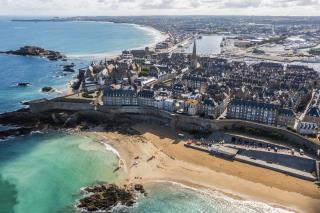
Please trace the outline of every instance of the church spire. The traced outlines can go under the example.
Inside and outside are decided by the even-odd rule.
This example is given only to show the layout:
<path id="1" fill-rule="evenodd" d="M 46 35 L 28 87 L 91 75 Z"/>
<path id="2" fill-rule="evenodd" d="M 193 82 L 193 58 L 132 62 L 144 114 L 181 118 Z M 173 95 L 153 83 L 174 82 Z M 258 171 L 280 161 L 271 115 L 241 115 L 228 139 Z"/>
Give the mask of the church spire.
<path id="1" fill-rule="evenodd" d="M 196 58 L 196 40 L 194 40 L 193 50 L 192 57 L 195 58 Z"/>
<path id="2" fill-rule="evenodd" d="M 193 50 L 191 60 L 191 65 L 193 69 L 196 69 L 197 67 L 198 62 L 197 61 L 196 43 L 196 40 L 194 40 Z"/>

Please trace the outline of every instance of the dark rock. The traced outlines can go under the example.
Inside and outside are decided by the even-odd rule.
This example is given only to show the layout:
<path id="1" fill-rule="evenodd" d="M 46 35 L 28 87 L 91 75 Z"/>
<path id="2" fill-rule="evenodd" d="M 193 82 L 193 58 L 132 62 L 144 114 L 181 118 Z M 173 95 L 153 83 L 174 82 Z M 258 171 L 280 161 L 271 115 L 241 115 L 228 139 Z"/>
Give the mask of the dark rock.
<path id="1" fill-rule="evenodd" d="M 20 103 L 23 105 L 29 105 L 29 101 L 21 101 Z"/>
<path id="2" fill-rule="evenodd" d="M 26 82 L 21 82 L 17 83 L 17 86 L 21 87 L 25 87 L 31 85 L 30 83 Z"/>
<path id="3" fill-rule="evenodd" d="M 71 68 L 75 67 L 75 64 L 73 63 L 65 65 L 63 65 L 64 70 L 66 68 Z"/>
<path id="4" fill-rule="evenodd" d="M 21 128 L 7 129 L 9 130 L 0 131 L 0 139 L 3 139 L 10 136 L 18 136 L 30 134 L 30 133 L 33 129 L 32 128 L 22 127 Z"/>
<path id="5" fill-rule="evenodd" d="M 53 88 L 48 86 L 44 87 L 40 90 L 43 92 L 52 92 L 53 90 Z"/>
<path id="6" fill-rule="evenodd" d="M 135 184 L 134 187 L 135 190 L 143 194 L 145 193 L 145 191 L 142 184 Z"/>
<path id="7" fill-rule="evenodd" d="M 75 72 L 75 70 L 69 67 L 65 68 L 62 70 L 65 72 Z"/>
<path id="8" fill-rule="evenodd" d="M 76 206 L 78 208 L 84 209 L 86 211 L 108 211 L 112 210 L 112 208 L 118 204 L 120 204 L 128 206 L 132 206 L 135 202 L 136 197 L 135 194 L 135 190 L 132 190 L 132 188 L 128 187 L 121 188 L 113 184 L 107 185 L 97 185 L 93 187 L 86 187 L 84 190 L 85 192 L 90 193 L 87 197 L 82 198 Z M 137 184 L 133 187 L 140 190 L 144 190 L 142 184 Z"/>

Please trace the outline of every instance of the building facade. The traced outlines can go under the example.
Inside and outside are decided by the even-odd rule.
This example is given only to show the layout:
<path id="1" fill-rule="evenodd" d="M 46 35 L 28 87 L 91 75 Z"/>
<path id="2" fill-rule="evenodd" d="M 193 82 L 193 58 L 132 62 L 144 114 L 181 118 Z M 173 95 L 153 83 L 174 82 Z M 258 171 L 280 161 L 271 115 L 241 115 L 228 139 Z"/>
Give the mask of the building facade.
<path id="1" fill-rule="evenodd" d="M 260 103 L 252 101 L 248 101 L 235 99 L 230 102 L 230 103 L 228 107 L 227 114 L 228 118 L 245 120 L 272 125 L 276 125 L 277 121 L 277 116 L 279 107 L 275 105 L 271 104 Z"/>

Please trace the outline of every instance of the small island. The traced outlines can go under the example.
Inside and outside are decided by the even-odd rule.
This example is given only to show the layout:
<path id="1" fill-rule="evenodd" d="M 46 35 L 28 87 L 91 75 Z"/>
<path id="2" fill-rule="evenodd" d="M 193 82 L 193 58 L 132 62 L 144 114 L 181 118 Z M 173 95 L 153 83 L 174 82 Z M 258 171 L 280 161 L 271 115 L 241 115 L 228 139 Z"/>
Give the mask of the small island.
<path id="1" fill-rule="evenodd" d="M 66 56 L 59 52 L 50 50 L 47 50 L 40 47 L 32 46 L 24 46 L 17 50 L 13 50 L 1 52 L 0 53 L 15 55 L 26 56 L 35 56 L 48 58 L 48 59 L 53 61 L 62 60 L 66 60 Z"/>

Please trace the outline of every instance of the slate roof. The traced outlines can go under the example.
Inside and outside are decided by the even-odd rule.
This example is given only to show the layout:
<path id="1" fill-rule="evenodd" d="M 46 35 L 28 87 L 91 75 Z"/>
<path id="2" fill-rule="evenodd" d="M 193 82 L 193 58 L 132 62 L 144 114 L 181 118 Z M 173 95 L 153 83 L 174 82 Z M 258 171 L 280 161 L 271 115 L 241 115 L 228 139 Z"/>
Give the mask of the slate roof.
<path id="1" fill-rule="evenodd" d="M 314 106 L 310 108 L 309 108 L 306 114 L 306 115 L 314 117 L 320 117 L 320 110 L 318 106 Z"/>
<path id="2" fill-rule="evenodd" d="M 305 122 L 300 122 L 298 126 L 299 130 L 300 129 L 315 130 L 319 128 L 318 127 L 317 124 L 313 123 Z"/>
<path id="3" fill-rule="evenodd" d="M 104 96 L 113 97 L 132 97 L 136 95 L 136 92 L 132 90 L 128 89 L 112 89 L 108 88 L 104 90 Z"/>
<path id="4" fill-rule="evenodd" d="M 293 110 L 292 109 L 288 109 L 280 108 L 278 111 L 279 115 L 281 115 L 289 117 L 296 117 L 296 116 Z"/>
<path id="5" fill-rule="evenodd" d="M 181 83 L 176 83 L 175 85 L 174 83 L 173 90 L 176 91 L 184 91 L 185 89 L 184 85 Z"/>
<path id="6" fill-rule="evenodd" d="M 195 76 L 184 76 L 183 79 L 184 80 L 198 81 L 203 82 L 207 82 L 207 79 L 203 77 Z"/>
<path id="7" fill-rule="evenodd" d="M 154 91 L 152 90 L 143 90 L 138 93 L 138 97 L 149 98 L 153 98 L 155 95 Z"/>

